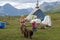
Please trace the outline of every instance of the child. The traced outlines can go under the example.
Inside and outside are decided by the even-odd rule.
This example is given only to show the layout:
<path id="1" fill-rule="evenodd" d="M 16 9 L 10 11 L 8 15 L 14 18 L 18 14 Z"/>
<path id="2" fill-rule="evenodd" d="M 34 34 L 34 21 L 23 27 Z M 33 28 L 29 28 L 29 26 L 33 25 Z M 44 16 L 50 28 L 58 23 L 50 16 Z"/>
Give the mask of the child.
<path id="1" fill-rule="evenodd" d="M 32 23 L 32 30 L 33 32 L 36 31 L 36 22 L 34 20 Z"/>

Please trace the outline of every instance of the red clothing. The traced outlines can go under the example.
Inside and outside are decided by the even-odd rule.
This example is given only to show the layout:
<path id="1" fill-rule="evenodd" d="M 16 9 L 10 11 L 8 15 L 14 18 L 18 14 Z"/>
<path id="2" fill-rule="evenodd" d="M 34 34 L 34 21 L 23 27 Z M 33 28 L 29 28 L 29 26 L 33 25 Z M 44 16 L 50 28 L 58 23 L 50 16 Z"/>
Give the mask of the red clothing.
<path id="1" fill-rule="evenodd" d="M 34 22 L 32 22 L 32 27 L 35 28 L 36 27 L 36 23 Z"/>
<path id="2" fill-rule="evenodd" d="M 25 20 L 26 19 L 20 18 L 20 26 L 25 25 Z"/>

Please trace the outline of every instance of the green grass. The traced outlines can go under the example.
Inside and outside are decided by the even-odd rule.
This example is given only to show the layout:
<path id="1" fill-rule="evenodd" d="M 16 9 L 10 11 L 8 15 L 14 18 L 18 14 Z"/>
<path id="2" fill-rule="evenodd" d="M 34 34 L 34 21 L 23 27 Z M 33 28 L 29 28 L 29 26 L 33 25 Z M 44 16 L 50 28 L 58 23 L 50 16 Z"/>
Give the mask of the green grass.
<path id="1" fill-rule="evenodd" d="M 54 14 L 47 14 L 51 16 L 52 22 L 52 27 L 48 29 L 37 29 L 37 32 L 34 32 L 34 34 L 32 40 L 60 40 L 60 14 L 56 14 L 58 13 Z M 17 19 L 16 21 L 17 17 L 14 17 L 14 19 L 7 19 L 7 20 L 10 24 L 11 25 L 6 25 L 4 29 L 0 29 L 0 40 L 30 40 L 25 38 L 24 38 L 21 33 L 19 29 L 20 29 L 19 22 Z M 30 30 L 31 28 L 31 27 L 29 23 L 26 23 L 26 25 L 27 25 Z M 2 17 L 3 20 L 1 21 L 4 21 L 4 19 Z M 39 25 L 38 27 L 40 27 Z"/>

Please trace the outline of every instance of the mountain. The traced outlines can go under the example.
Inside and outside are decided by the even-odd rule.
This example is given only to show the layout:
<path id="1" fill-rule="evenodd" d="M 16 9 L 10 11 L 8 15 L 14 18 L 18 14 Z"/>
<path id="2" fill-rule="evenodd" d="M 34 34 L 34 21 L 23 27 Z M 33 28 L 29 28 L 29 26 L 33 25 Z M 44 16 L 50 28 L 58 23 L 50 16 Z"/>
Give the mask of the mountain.
<path id="1" fill-rule="evenodd" d="M 28 15 L 32 10 L 32 8 L 22 9 L 18 9 L 12 6 L 12 5 L 8 3 L 2 6 L 0 6 L 0 16 L 5 16 L 6 15 L 13 16 L 24 15 Z M 57 2 L 49 2 L 51 3 L 45 2 L 43 3 L 39 6 L 41 10 L 45 12 L 50 12 L 48 11 L 53 12 L 60 12 L 60 1 L 55 1 Z"/>
<path id="2" fill-rule="evenodd" d="M 53 13 L 58 12 L 60 12 L 60 5 L 58 5 L 56 6 L 47 12 Z"/>
<path id="3" fill-rule="evenodd" d="M 50 10 L 56 6 L 60 5 L 60 1 L 55 1 L 57 2 L 53 2 L 47 3 L 49 2 L 44 2 L 44 3 L 40 5 L 40 9 L 44 11 L 45 12 L 49 11 Z"/>
<path id="4" fill-rule="evenodd" d="M 22 15 L 26 15 L 30 13 L 32 10 L 32 8 L 22 9 L 17 9 L 13 7 L 13 6 L 8 3 L 3 6 L 0 6 L 0 16 L 6 16 L 4 15 L 15 16 Z"/>
<path id="5" fill-rule="evenodd" d="M 27 15 L 34 9 L 30 8 L 26 8 L 28 9 L 19 9 L 19 13 L 22 15 Z"/>

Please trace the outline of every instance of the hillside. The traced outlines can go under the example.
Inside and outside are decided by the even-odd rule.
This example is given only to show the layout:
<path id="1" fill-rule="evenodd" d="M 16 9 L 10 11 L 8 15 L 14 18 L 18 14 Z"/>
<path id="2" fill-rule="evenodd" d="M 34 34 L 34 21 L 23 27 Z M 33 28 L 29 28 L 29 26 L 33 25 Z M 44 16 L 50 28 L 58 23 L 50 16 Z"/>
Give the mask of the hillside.
<path id="1" fill-rule="evenodd" d="M 50 2 L 52 3 L 44 2 L 44 3 L 40 5 L 40 9 L 42 9 L 42 11 L 46 12 L 59 5 L 60 5 L 60 2 L 58 1 L 54 2 Z"/>
<path id="2" fill-rule="evenodd" d="M 57 14 L 49 14 L 51 13 L 47 14 L 50 15 L 52 20 L 52 24 L 51 28 L 45 29 L 40 29 L 41 25 L 40 27 L 40 24 L 36 26 L 38 27 L 36 33 L 35 31 L 33 37 L 32 35 L 32 40 L 60 40 L 60 14 L 55 13 Z M 11 17 L 11 19 L 8 18 L 7 21 L 8 21 L 10 25 L 6 25 L 4 29 L 0 29 L 0 40 L 31 40 L 28 38 L 24 38 L 22 34 L 21 33 L 19 22 L 17 19 L 18 17 Z M 28 29 L 32 29 L 31 24 L 32 23 L 28 23 L 24 24 L 26 25 Z M 6 17 L 2 18 L 2 21 L 6 19 L 3 19 Z M 55 18 L 55 16 L 56 16 L 56 17 Z M 19 17 L 19 18 L 20 18 L 21 17 Z M 13 19 L 12 20 L 12 18 L 13 18 Z"/>
<path id="3" fill-rule="evenodd" d="M 8 3 L 2 6 L 0 6 L 0 16 L 5 16 L 6 15 L 13 16 L 24 15 L 28 15 L 32 10 L 32 8 L 22 9 L 18 9 L 12 6 L 12 5 Z"/>
<path id="4" fill-rule="evenodd" d="M 51 10 L 47 11 L 53 13 L 58 12 L 56 13 L 60 12 L 60 5 L 56 6 L 52 8 L 51 9 Z"/>

